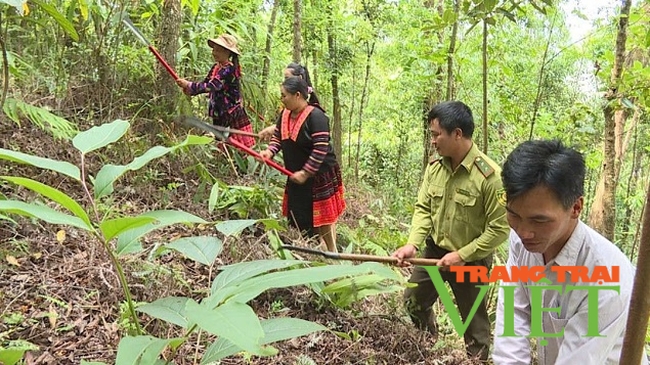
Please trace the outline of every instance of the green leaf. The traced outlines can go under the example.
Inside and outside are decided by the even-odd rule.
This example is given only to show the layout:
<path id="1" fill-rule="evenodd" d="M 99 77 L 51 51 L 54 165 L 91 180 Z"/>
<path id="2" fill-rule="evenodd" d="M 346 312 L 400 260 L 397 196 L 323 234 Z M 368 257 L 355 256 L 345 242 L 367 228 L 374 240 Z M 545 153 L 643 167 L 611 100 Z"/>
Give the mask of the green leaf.
<path id="1" fill-rule="evenodd" d="M 14 365 L 22 359 L 24 354 L 27 350 L 25 349 L 0 349 L 0 364 L 9 365 Z"/>
<path id="2" fill-rule="evenodd" d="M 255 224 L 258 220 L 251 220 L 248 219 L 244 220 L 231 220 L 222 222 L 216 225 L 216 230 L 227 236 L 238 234 L 245 229 Z"/>
<path id="3" fill-rule="evenodd" d="M 49 223 L 73 226 L 79 228 L 86 230 L 91 230 L 84 221 L 76 217 L 67 215 L 57 211 L 49 207 L 12 200 L 0 200 L 0 211 L 32 217 L 40 219 Z"/>
<path id="4" fill-rule="evenodd" d="M 626 98 L 622 98 L 621 101 L 624 106 L 630 109 L 634 109 L 635 108 L 634 104 L 630 99 Z"/>
<path id="5" fill-rule="evenodd" d="M 43 108 L 32 105 L 20 100 L 12 98 L 6 98 L 3 110 L 9 119 L 21 126 L 21 120 L 26 119 L 31 123 L 39 128 L 52 134 L 55 138 L 59 138 L 67 140 L 71 139 L 77 132 L 76 125 L 65 119 L 54 114 Z"/>
<path id="6" fill-rule="evenodd" d="M 177 251 L 189 258 L 203 264 L 208 266 L 212 264 L 216 258 L 221 252 L 223 247 L 223 243 L 218 237 L 210 236 L 197 236 L 193 237 L 187 237 L 178 239 L 166 245 L 166 247 Z"/>
<path id="7" fill-rule="evenodd" d="M 124 217 L 113 219 L 106 220 L 101 223 L 99 227 L 106 241 L 109 241 L 116 236 L 124 232 L 144 225 L 155 221 L 155 218 L 144 215 L 133 217 Z"/>
<path id="8" fill-rule="evenodd" d="M 116 250 L 118 256 L 141 251 L 142 248 L 138 239 L 146 234 L 153 231 L 170 225 L 182 223 L 208 223 L 201 218 L 189 213 L 177 210 L 160 210 L 156 211 L 151 211 L 143 214 L 143 216 L 153 217 L 156 221 L 137 228 L 129 230 L 119 235 Z"/>
<path id="9" fill-rule="evenodd" d="M 264 320 L 260 322 L 265 335 L 261 341 L 261 345 L 263 345 L 307 335 L 314 332 L 327 330 L 327 328 L 319 324 L 312 322 L 294 318 L 276 318 Z M 215 362 L 237 353 L 241 350 L 231 342 L 224 338 L 220 338 L 208 347 L 201 361 L 201 364 L 207 364 L 211 362 Z"/>
<path id="10" fill-rule="evenodd" d="M 281 269 L 297 265 L 308 264 L 308 262 L 297 260 L 280 260 L 274 259 L 272 260 L 262 260 L 245 262 L 229 265 L 224 267 L 222 272 L 217 275 L 211 286 L 211 295 L 207 300 L 217 300 L 217 303 L 223 299 L 219 293 L 227 287 L 234 286 L 250 278 L 272 270 Z"/>
<path id="11" fill-rule="evenodd" d="M 159 357 L 162 352 L 167 346 L 175 344 L 183 340 L 178 338 L 166 339 L 161 339 L 151 336 L 128 336 L 122 338 L 119 343 L 117 352 L 116 365 L 148 365 L 160 363 Z"/>
<path id="12" fill-rule="evenodd" d="M 83 154 L 86 154 L 97 149 L 104 147 L 120 139 L 127 131 L 130 125 L 128 121 L 118 119 L 112 122 L 93 127 L 85 131 L 78 133 L 73 139 L 73 146 Z"/>
<path id="13" fill-rule="evenodd" d="M 8 160 L 19 163 L 26 164 L 40 168 L 57 172 L 69 176 L 78 181 L 81 181 L 79 168 L 68 162 L 55 160 L 27 154 L 21 152 L 8 150 L 6 149 L 0 148 L 0 159 Z"/>
<path id="14" fill-rule="evenodd" d="M 86 223 L 88 231 L 92 229 L 92 225 L 88 216 L 84 209 L 74 200 L 64 193 L 59 190 L 31 179 L 19 177 L 5 176 L 0 176 L 3 179 L 25 187 L 48 198 L 66 208 L 76 216 Z"/>
<path id="15" fill-rule="evenodd" d="M 221 186 L 221 182 L 217 182 L 212 186 L 211 190 L 208 203 L 208 210 L 209 212 L 213 212 L 218 201 L 218 199 L 220 194 Z"/>
<path id="16" fill-rule="evenodd" d="M 51 16 L 72 39 L 79 42 L 79 36 L 74 27 L 72 23 L 66 19 L 64 15 L 60 13 L 51 5 L 43 2 L 39 0 L 30 0 L 43 9 L 47 13 Z"/>
<path id="17" fill-rule="evenodd" d="M 186 313 L 189 320 L 195 323 L 204 330 L 212 334 L 228 339 L 236 346 L 252 354 L 262 356 L 274 355 L 278 351 L 271 348 L 262 348 L 260 342 L 264 335 L 261 325 L 257 316 L 250 306 L 242 303 L 229 302 L 215 309 L 211 309 L 192 300 L 188 300 L 186 308 Z"/>
<path id="18" fill-rule="evenodd" d="M 188 322 L 187 317 L 185 313 L 185 309 L 187 302 L 189 299 L 185 297 L 165 297 L 157 300 L 153 302 L 138 306 L 137 311 L 148 314 L 152 317 L 177 325 L 183 328 L 187 328 Z"/>
<path id="19" fill-rule="evenodd" d="M 97 174 L 94 184 L 95 190 L 95 197 L 98 198 L 109 194 L 113 192 L 113 183 L 126 172 L 138 170 L 154 159 L 161 157 L 168 153 L 185 146 L 199 144 L 206 144 L 213 140 L 208 137 L 189 135 L 184 141 L 177 145 L 171 147 L 157 146 L 153 147 L 140 156 L 135 158 L 133 161 L 126 165 L 116 165 L 108 164 L 102 167 Z"/>
<path id="20" fill-rule="evenodd" d="M 365 263 L 358 265 L 329 265 L 317 267 L 313 267 L 276 272 L 271 273 L 249 279 L 234 287 L 229 287 L 226 294 L 232 295 L 229 301 L 245 303 L 267 290 L 273 288 L 281 288 L 336 279 L 342 277 L 353 275 L 369 274 L 377 271 L 377 266 L 383 266 L 376 263 Z"/>

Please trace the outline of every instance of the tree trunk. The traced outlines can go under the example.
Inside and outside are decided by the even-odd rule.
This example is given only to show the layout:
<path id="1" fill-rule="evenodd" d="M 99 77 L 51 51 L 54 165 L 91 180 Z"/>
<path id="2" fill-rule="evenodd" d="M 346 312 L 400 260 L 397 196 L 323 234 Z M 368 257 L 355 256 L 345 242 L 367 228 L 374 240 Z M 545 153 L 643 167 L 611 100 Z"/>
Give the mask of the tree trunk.
<path id="1" fill-rule="evenodd" d="M 262 87 L 262 91 L 265 92 L 267 91 L 269 73 L 270 71 L 271 56 L 273 36 L 277 15 L 280 3 L 280 0 L 274 0 L 271 15 L 267 29 L 266 41 L 265 43 L 264 60 L 261 78 Z"/>
<path id="2" fill-rule="evenodd" d="M 460 0 L 454 0 L 454 13 L 458 15 L 453 24 L 449 47 L 447 55 L 447 83 L 446 100 L 454 100 L 455 97 L 454 82 L 453 64 L 458 30 L 458 16 L 460 16 L 459 11 L 459 4 Z"/>
<path id="3" fill-rule="evenodd" d="M 647 264 L 650 259 L 650 184 L 647 193 L 642 222 L 642 231 L 634 283 L 623 344 L 619 364 L 639 364 L 644 354 L 644 349 L 647 330 L 650 313 L 650 280 L 650 265 Z M 624 0 L 624 9 L 626 2 L 629 11 L 629 2 L 632 0 Z"/>
<path id="4" fill-rule="evenodd" d="M 545 68 L 549 61 L 547 59 L 550 46 L 552 40 L 552 36 L 555 24 L 556 16 L 554 16 L 552 22 L 544 51 L 541 65 L 538 76 L 538 81 L 536 94 L 530 126 L 529 140 L 533 139 L 534 128 L 539 110 L 540 104 L 541 106 L 543 88 L 545 76 Z"/>
<path id="5" fill-rule="evenodd" d="M 339 83 L 339 69 L 337 60 L 336 37 L 332 19 L 334 14 L 330 13 L 330 25 L 327 31 L 327 39 L 329 55 L 329 60 L 331 67 L 331 71 L 332 103 L 332 113 L 333 119 L 331 124 L 332 128 L 332 137 L 334 149 L 339 164 L 342 164 L 342 135 L 341 114 L 341 110 L 338 81 Z M 330 7 L 329 11 L 333 12 L 333 8 Z"/>
<path id="6" fill-rule="evenodd" d="M 423 174 L 429 162 L 432 154 L 431 146 L 430 125 L 428 118 L 428 112 L 432 106 L 437 104 L 442 101 L 444 96 L 442 86 L 444 83 L 443 67 L 439 64 L 436 68 L 435 77 L 428 95 L 423 99 L 422 106 L 423 115 L 422 126 L 423 143 L 422 170 Z M 425 7 L 437 12 L 441 18 L 444 13 L 444 0 L 425 0 Z M 438 41 L 441 45 L 444 41 L 444 31 L 441 29 L 434 33 L 426 31 L 423 38 L 437 37 Z"/>
<path id="7" fill-rule="evenodd" d="M 487 91 L 488 71 L 487 60 L 488 26 L 487 19 L 483 19 L 483 29 L 482 52 L 482 83 L 483 88 L 482 92 L 483 98 L 483 109 L 482 113 L 483 137 L 482 149 L 483 153 L 487 154 L 488 150 L 488 136 L 489 132 L 488 127 L 488 100 Z"/>
<path id="8" fill-rule="evenodd" d="M 367 90 L 369 81 L 371 66 L 371 59 L 374 52 L 375 44 L 373 40 L 372 44 L 366 42 L 367 57 L 366 60 L 366 68 L 364 78 L 364 80 L 359 107 L 359 117 L 357 135 L 356 157 L 355 160 L 355 180 L 358 181 L 359 164 L 362 129 L 363 112 L 367 97 Z"/>
<path id="9" fill-rule="evenodd" d="M 617 144 L 622 146 L 622 142 L 616 142 L 617 138 L 622 138 L 622 133 L 617 135 L 616 131 L 623 131 L 625 122 L 625 113 L 621 110 L 615 110 L 621 97 L 618 92 L 618 85 L 620 81 L 626 52 L 626 33 L 631 3 L 631 0 L 623 0 L 619 20 L 615 51 L 615 58 L 608 90 L 605 94 L 605 104 L 603 111 L 605 120 L 604 135 L 603 161 L 602 172 L 589 217 L 590 225 L 608 239 L 614 240 L 616 217 L 615 195 L 616 191 L 618 170 L 617 165 Z"/>
<path id="10" fill-rule="evenodd" d="M 181 4 L 181 0 L 164 0 L 161 15 L 161 20 L 159 24 L 157 40 L 158 50 L 160 54 L 167 62 L 172 69 L 176 69 L 176 55 L 178 47 L 178 42 L 180 34 L 180 27 L 182 19 Z M 156 72 L 158 81 L 154 84 L 156 88 L 156 94 L 161 97 L 158 101 L 167 113 L 173 113 L 176 106 L 178 92 L 179 90 L 175 83 L 175 80 L 168 74 L 166 70 L 160 63 L 156 63 Z"/>
<path id="11" fill-rule="evenodd" d="M 301 0 L 293 0 L 294 9 L 293 30 L 293 53 L 292 57 L 294 62 L 301 63 L 301 52 L 302 48 L 301 35 Z"/>
<path id="12" fill-rule="evenodd" d="M 348 167 L 352 166 L 352 157 L 351 148 L 352 144 L 351 142 L 353 127 L 353 118 L 355 107 L 355 102 L 356 98 L 353 96 L 356 95 L 356 65 L 352 65 L 352 70 L 351 93 L 352 97 L 349 116 L 349 123 L 347 137 L 348 135 L 347 145 Z"/>
<path id="13" fill-rule="evenodd" d="M 635 124 L 634 129 L 634 142 L 632 148 L 632 164 L 630 174 L 627 182 L 626 197 L 627 205 L 622 222 L 623 226 L 621 231 L 624 236 L 620 241 L 619 248 L 625 252 L 630 256 L 634 248 L 635 234 L 630 231 L 630 224 L 632 221 L 632 215 L 634 212 L 634 205 L 629 202 L 630 194 L 636 189 L 637 181 L 639 181 L 640 175 L 642 159 L 643 154 L 637 152 L 638 129 Z M 630 244 L 627 248 L 625 244 Z"/>

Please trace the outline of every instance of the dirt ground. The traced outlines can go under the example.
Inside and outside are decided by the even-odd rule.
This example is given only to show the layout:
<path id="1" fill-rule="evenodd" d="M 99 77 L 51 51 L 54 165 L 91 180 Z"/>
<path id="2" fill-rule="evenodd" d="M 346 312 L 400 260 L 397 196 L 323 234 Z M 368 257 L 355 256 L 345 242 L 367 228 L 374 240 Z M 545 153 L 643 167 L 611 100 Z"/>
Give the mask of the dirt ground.
<path id="1" fill-rule="evenodd" d="M 82 231 L 38 222 L 28 218 L 17 218 L 18 225 L 0 221 L 0 344 L 6 345 L 8 341 L 25 340 L 39 347 L 26 355 L 26 364 L 79 364 L 82 360 L 114 363 L 118 342 L 125 332 L 126 320 L 123 295 L 116 275 L 102 246 Z M 250 303 L 261 319 L 278 315 L 295 317 L 320 323 L 332 330 L 275 344 L 280 353 L 273 357 L 247 359 L 238 355 L 224 360 L 222 364 L 473 364 L 465 357 L 461 342 L 454 333 L 443 337 L 436 346 L 427 334 L 414 329 L 395 302 L 400 301 L 397 293 L 392 298 L 376 297 L 356 303 L 350 309 L 342 310 L 330 304 L 323 305 L 306 286 L 265 292 Z M 275 257 L 257 232 L 249 232 L 236 239 L 227 240 L 223 251 L 212 270 L 176 255 L 167 255 L 153 259 L 142 254 L 121 259 L 136 302 L 149 302 L 165 296 L 194 296 L 203 288 L 207 288 L 220 266 L 235 262 Z M 154 186 L 131 186 L 123 180 L 116 190 L 120 197 L 119 204 L 122 210 L 145 211 L 155 209 L 182 209 L 208 219 L 205 202 L 194 202 L 193 196 L 198 183 L 189 179 L 170 201 L 161 199 L 161 190 Z M 49 137 L 36 129 L 25 127 L 19 129 L 5 123 L 0 132 L 1 147 L 74 162 L 79 160 L 65 144 L 53 143 Z M 80 199 L 83 195 L 77 186 L 55 174 L 2 161 L 0 165 L 1 175 L 27 176 L 54 186 Z M 174 360 L 174 364 L 195 364 L 210 338 L 204 336 L 200 339 L 195 337 L 184 346 Z M 194 228 L 174 227 L 145 237 L 145 248 L 174 236 L 191 234 Z M 182 332 L 141 315 L 146 331 L 160 337 L 179 336 Z M 2 184 L 0 192 L 28 200 L 34 197 L 29 192 Z M 184 169 L 162 162 L 158 166 L 163 175 Z M 65 230 L 65 239 L 56 240 L 59 230 Z M 186 179 L 181 173 L 167 179 Z M 334 331 L 346 333 L 349 338 L 335 335 Z M 281 311 L 274 307 L 274 303 L 282 303 Z M 354 217 L 348 216 L 346 222 L 354 222 Z"/>

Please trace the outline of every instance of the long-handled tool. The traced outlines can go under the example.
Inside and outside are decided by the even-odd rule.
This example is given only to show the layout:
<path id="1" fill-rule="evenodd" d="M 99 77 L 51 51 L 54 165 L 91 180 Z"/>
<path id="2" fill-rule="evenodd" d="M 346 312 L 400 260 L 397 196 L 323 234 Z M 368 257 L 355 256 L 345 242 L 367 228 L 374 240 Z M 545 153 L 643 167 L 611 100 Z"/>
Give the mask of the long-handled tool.
<path id="1" fill-rule="evenodd" d="M 255 138 L 259 138 L 259 135 L 255 133 L 238 130 L 216 125 L 211 125 L 209 126 L 221 132 L 231 134 L 236 134 L 253 137 Z M 194 127 L 196 123 L 205 123 L 200 119 L 193 116 L 182 116 L 178 117 L 179 121 L 183 120 L 183 123 L 192 123 Z"/>
<path id="2" fill-rule="evenodd" d="M 398 264 L 398 259 L 394 257 L 386 256 L 369 255 L 361 254 L 351 254 L 328 252 L 306 248 L 289 245 L 283 245 L 279 248 L 310 254 L 317 255 L 332 259 L 339 260 L 370 262 L 377 262 L 394 264 Z M 436 266 L 439 260 L 435 259 L 415 258 L 410 258 L 402 260 L 408 262 L 414 265 L 423 266 Z"/>
<path id="3" fill-rule="evenodd" d="M 248 154 L 261 160 L 266 164 L 277 170 L 287 176 L 292 176 L 293 173 L 274 161 L 269 159 L 262 158 L 260 154 L 235 139 L 226 137 L 217 127 L 204 122 L 198 118 L 190 116 L 181 116 L 174 119 L 176 122 L 180 122 L 188 126 L 194 127 L 213 134 L 215 137 L 224 142 L 230 144 Z"/>
<path id="4" fill-rule="evenodd" d="M 141 42 L 146 45 L 156 58 L 173 78 L 174 80 L 178 80 L 180 78 L 177 74 L 159 53 L 153 46 L 142 34 L 135 26 L 126 14 L 122 21 L 126 25 L 128 29 L 132 31 Z"/>

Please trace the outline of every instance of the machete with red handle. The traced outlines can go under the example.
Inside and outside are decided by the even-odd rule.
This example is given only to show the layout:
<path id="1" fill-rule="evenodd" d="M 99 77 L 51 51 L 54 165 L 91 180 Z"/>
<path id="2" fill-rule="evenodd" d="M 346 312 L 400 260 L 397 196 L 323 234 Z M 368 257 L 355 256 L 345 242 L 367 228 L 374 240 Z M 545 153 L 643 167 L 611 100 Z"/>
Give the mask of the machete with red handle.
<path id="1" fill-rule="evenodd" d="M 182 116 L 175 118 L 175 121 L 180 122 L 188 126 L 197 128 L 213 134 L 218 139 L 239 149 L 248 154 L 261 160 L 266 164 L 287 176 L 292 176 L 293 173 L 274 161 L 269 159 L 262 158 L 260 154 L 235 139 L 226 137 L 217 127 L 207 123 L 198 118 L 191 116 Z"/>
<path id="2" fill-rule="evenodd" d="M 152 53 L 162 65 L 173 78 L 173 79 L 178 81 L 179 77 L 176 73 L 171 67 L 153 46 L 142 34 L 135 26 L 127 15 L 121 21 L 126 25 L 129 30 L 131 30 L 142 43 L 145 44 Z"/>

